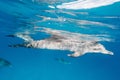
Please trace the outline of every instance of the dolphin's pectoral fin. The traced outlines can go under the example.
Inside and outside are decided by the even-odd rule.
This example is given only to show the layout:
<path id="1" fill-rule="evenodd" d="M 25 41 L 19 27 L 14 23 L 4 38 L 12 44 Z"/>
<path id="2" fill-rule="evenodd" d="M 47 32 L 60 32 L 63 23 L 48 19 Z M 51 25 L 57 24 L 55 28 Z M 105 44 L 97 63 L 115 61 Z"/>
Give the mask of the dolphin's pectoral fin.
<path id="1" fill-rule="evenodd" d="M 34 40 L 27 34 L 17 33 L 15 34 L 6 35 L 6 37 L 13 37 L 11 38 L 17 37 L 22 39 L 26 42 L 30 42 Z"/>
<path id="2" fill-rule="evenodd" d="M 68 56 L 73 57 L 78 57 L 84 55 L 86 53 L 80 52 L 75 52 L 72 54 L 68 54 Z"/>

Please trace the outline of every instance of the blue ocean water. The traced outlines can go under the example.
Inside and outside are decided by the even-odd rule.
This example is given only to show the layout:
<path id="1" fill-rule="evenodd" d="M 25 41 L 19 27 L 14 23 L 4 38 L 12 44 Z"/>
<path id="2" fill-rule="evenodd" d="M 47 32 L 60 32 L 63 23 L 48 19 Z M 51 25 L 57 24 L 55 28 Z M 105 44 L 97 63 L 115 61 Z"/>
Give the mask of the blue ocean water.
<path id="1" fill-rule="evenodd" d="M 120 2 L 117 2 L 113 4 L 99 7 L 95 8 L 87 9 L 72 10 L 66 9 L 60 9 L 56 8 L 56 6 L 64 2 L 64 1 L 53 0 L 0 0 L 0 45 L 0 58 L 2 58 L 10 62 L 11 66 L 7 66 L 3 65 L 0 69 L 0 80 L 120 80 L 120 75 L 119 77 L 120 71 L 120 53 L 119 55 L 120 49 L 120 37 L 119 39 L 120 33 Z M 82 56 L 75 58 L 66 56 L 68 55 L 66 54 L 72 53 L 72 52 L 65 50 L 55 50 L 45 49 L 25 48 L 21 47 L 17 48 L 9 47 L 8 45 L 23 43 L 25 41 L 21 39 L 16 37 L 7 37 L 6 35 L 16 34 L 16 33 L 20 32 L 25 34 L 29 34 L 31 36 L 36 40 L 43 39 L 50 37 L 50 35 L 35 30 L 36 26 L 40 27 L 51 28 L 51 29 L 67 31 L 74 33 L 86 34 L 93 35 L 108 35 L 111 40 L 112 38 L 112 41 L 101 41 L 100 43 L 104 45 L 106 49 L 111 51 L 115 54 L 113 56 L 109 55 L 99 54 L 86 54 Z M 67 64 L 63 62 L 65 61 L 71 64 Z M 66 0 L 65 1 L 65 2 L 69 2 L 69 0 Z"/>

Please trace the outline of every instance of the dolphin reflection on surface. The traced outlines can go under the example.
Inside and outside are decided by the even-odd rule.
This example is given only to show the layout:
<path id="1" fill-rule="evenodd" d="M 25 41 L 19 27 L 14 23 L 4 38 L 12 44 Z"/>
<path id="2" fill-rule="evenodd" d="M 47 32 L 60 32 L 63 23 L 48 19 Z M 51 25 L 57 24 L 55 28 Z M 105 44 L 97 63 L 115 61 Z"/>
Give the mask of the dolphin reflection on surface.
<path id="1" fill-rule="evenodd" d="M 38 31 L 43 32 L 51 35 L 51 37 L 41 40 L 35 40 L 31 38 L 27 33 L 27 35 L 23 35 L 20 33 L 18 33 L 14 34 L 18 37 L 23 39 L 24 40 L 26 41 L 22 44 L 8 45 L 11 47 L 20 47 L 35 48 L 46 49 L 61 50 L 68 50 L 74 53 L 70 54 L 66 54 L 69 56 L 74 57 L 78 57 L 87 53 L 99 53 L 113 55 L 113 52 L 109 51 L 100 43 L 98 42 L 101 41 L 110 41 L 110 39 L 106 38 L 105 39 L 103 34 L 101 38 L 101 35 L 89 35 L 85 34 L 75 33 L 59 30 L 55 30 L 48 28 L 42 27 L 38 27 L 42 29 L 43 30 L 35 30 Z"/>

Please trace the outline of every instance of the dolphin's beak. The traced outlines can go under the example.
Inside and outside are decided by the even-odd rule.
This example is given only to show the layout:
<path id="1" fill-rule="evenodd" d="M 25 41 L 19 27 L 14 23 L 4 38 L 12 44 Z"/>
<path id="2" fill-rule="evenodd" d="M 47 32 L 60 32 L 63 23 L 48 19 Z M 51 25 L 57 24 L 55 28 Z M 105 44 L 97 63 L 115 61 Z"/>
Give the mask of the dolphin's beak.
<path id="1" fill-rule="evenodd" d="M 110 51 L 107 51 L 107 50 L 103 52 L 105 54 L 114 55 L 114 53 Z"/>

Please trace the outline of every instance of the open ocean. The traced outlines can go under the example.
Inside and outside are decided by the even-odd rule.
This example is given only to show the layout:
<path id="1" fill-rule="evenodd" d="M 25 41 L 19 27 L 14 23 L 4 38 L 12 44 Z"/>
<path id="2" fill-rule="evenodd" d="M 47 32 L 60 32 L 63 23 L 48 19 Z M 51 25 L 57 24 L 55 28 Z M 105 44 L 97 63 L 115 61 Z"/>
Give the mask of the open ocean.
<path id="1" fill-rule="evenodd" d="M 120 0 L 77 0 L 21 0 L 0 0 L 0 80 L 120 80 Z M 104 45 L 105 49 L 112 52 L 115 55 L 103 54 L 100 51 L 99 54 L 89 53 L 89 52 L 82 56 L 74 57 L 67 56 L 67 54 L 75 53 L 69 50 L 64 50 L 44 48 L 43 49 L 39 48 L 27 48 L 20 45 L 13 46 L 11 45 L 27 43 L 27 41 L 30 41 L 29 37 L 24 37 L 26 38 L 16 36 L 16 34 L 20 34 L 24 36 L 29 36 L 33 38 L 31 39 L 38 40 L 43 40 L 48 38 L 52 35 L 59 35 L 64 37 L 69 38 L 68 41 L 72 39 L 73 41 L 78 40 L 78 41 L 82 39 L 89 42 L 88 36 L 93 35 L 95 37 L 90 37 L 90 40 L 96 41 L 103 45 Z M 84 38 L 78 39 L 77 35 L 82 35 Z M 55 43 L 49 48 L 55 47 Z M 46 41 L 45 44 L 49 45 Z M 76 47 L 73 48 L 76 50 Z M 56 37 L 55 40 L 56 42 Z"/>

